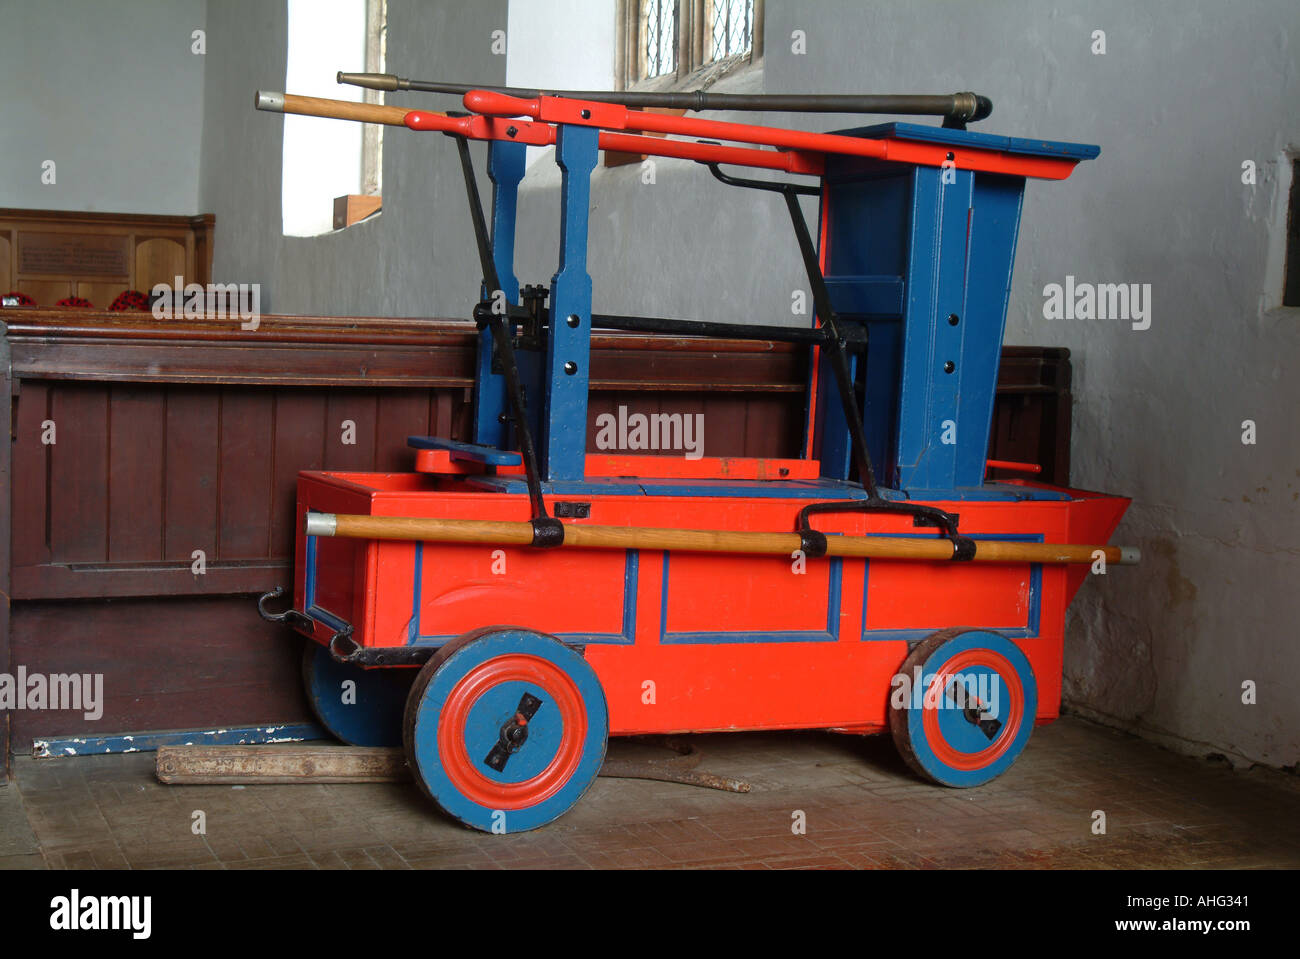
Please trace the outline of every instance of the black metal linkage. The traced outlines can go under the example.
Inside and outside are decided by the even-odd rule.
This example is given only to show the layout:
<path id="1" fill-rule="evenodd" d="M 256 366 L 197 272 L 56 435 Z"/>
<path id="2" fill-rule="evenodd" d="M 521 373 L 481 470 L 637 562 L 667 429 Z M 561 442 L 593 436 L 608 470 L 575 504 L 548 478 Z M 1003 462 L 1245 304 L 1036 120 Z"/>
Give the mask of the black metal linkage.
<path id="1" fill-rule="evenodd" d="M 803 551 L 810 557 L 825 555 L 827 546 L 825 534 L 811 528 L 811 515 L 857 512 L 877 512 L 910 515 L 940 529 L 953 544 L 953 560 L 971 560 L 974 555 L 974 542 L 959 533 L 956 516 L 934 507 L 890 501 L 880 496 L 865 439 L 865 432 L 855 396 L 846 353 L 846 341 L 840 330 L 811 235 L 798 200 L 799 195 L 820 192 L 798 184 L 744 179 L 723 174 L 716 163 L 707 164 L 716 178 L 729 185 L 780 193 L 783 197 L 796 235 L 802 260 L 812 289 L 815 309 L 826 336 L 821 346 L 826 349 L 849 431 L 860 480 L 867 495 L 866 501 L 816 503 L 805 506 L 798 515 L 798 527 Z"/>
<path id="2" fill-rule="evenodd" d="M 828 355 L 848 427 L 861 482 L 871 499 L 878 498 L 874 471 L 866 444 L 863 424 L 854 393 L 845 347 L 818 259 L 817 252 L 799 203 L 797 190 L 791 185 L 781 184 L 789 188 L 781 190 L 797 237 L 801 255 L 812 289 L 815 311 L 828 335 L 826 345 Z M 762 188 L 771 189 L 765 182 Z"/>
<path id="3" fill-rule="evenodd" d="M 592 329 L 610 329 L 623 331 L 668 333 L 678 335 L 800 343 L 814 345 L 826 345 L 829 335 L 826 330 L 819 328 L 792 327 L 677 319 L 651 316 L 636 316 L 592 313 Z M 866 344 L 865 330 L 856 329 L 848 332 L 846 339 L 848 348 L 862 349 Z"/>
<path id="4" fill-rule="evenodd" d="M 489 326 L 502 368 L 512 409 L 532 507 L 535 541 L 537 545 L 557 545 L 555 538 L 563 539 L 563 529 L 557 520 L 549 519 L 541 487 L 535 447 L 526 414 L 524 396 L 512 342 L 512 335 L 503 316 L 492 309 L 492 301 L 499 294 L 504 295 L 492 255 L 491 246 L 467 139 L 462 136 L 452 135 L 457 144 L 488 300 L 480 303 L 474 310 L 475 322 Z"/>
<path id="5" fill-rule="evenodd" d="M 722 172 L 718 163 L 711 162 L 706 164 L 714 177 L 724 184 L 752 189 L 783 193 L 788 191 L 807 196 L 821 196 L 821 187 L 808 184 L 801 184 L 736 177 Z M 718 145 L 717 141 L 698 141 Z"/>

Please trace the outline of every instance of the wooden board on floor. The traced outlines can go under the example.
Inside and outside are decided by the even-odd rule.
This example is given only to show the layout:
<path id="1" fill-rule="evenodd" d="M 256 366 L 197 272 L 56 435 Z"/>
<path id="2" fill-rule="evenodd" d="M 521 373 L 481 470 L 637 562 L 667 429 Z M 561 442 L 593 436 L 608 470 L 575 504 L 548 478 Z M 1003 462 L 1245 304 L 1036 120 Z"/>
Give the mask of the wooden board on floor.
<path id="1" fill-rule="evenodd" d="M 311 744 L 287 744 L 260 746 L 163 746 L 157 750 L 156 769 L 158 781 L 167 784 L 267 784 L 403 782 L 411 777 L 401 748 L 373 747 L 352 747 Z"/>

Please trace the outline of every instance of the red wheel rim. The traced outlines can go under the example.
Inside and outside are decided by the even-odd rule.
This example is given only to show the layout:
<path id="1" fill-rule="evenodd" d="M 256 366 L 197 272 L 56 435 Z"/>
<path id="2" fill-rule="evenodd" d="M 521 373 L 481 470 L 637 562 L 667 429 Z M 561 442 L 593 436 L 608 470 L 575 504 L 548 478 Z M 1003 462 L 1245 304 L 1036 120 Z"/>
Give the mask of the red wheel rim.
<path id="1" fill-rule="evenodd" d="M 438 727 L 438 750 L 440 762 L 447 777 L 461 795 L 485 808 L 507 810 L 536 806 L 558 792 L 572 776 L 580 762 L 587 729 L 586 710 L 579 690 L 565 671 L 550 661 L 530 655 L 510 654 L 495 657 L 473 668 L 456 683 L 443 704 Z M 525 682 L 542 688 L 560 714 L 562 725 L 561 741 L 555 755 L 544 770 L 530 779 L 515 783 L 503 783 L 489 779 L 480 772 L 467 750 L 464 731 L 470 711 L 481 696 L 493 686 L 512 681 Z"/>
<path id="2" fill-rule="evenodd" d="M 1009 707 L 1003 720 L 1004 724 L 997 737 L 987 748 L 974 753 L 961 751 L 953 747 L 944 736 L 938 720 L 939 709 L 928 705 L 923 705 L 922 716 L 924 733 L 928 744 L 938 760 L 951 768 L 964 771 L 980 770 L 997 761 L 1014 743 L 1023 718 L 1024 706 L 1024 692 L 1018 672 L 1003 655 L 988 649 L 969 649 L 955 654 L 942 665 L 927 689 L 924 703 L 931 703 L 930 692 L 936 688 L 943 692 L 954 675 L 972 667 L 981 666 L 993 670 L 1006 689 Z"/>

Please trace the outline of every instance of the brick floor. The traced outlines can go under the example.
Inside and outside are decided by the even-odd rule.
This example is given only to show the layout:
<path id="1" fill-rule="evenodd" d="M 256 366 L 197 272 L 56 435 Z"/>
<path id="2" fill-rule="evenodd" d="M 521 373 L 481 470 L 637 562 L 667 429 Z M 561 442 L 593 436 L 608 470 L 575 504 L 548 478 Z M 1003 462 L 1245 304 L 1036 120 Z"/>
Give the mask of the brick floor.
<path id="1" fill-rule="evenodd" d="M 754 789 L 743 795 L 650 781 L 601 779 L 573 810 L 551 826 L 529 833 L 497 837 L 468 830 L 446 819 L 410 784 L 222 786 L 164 786 L 155 781 L 153 753 L 57 760 L 16 759 L 16 782 L 0 790 L 0 868 L 407 869 L 663 869 L 686 868 L 812 869 L 1300 867 L 1300 780 L 1272 770 L 1234 772 L 1218 764 L 1181 757 L 1148 743 L 1071 718 L 1037 730 L 1022 758 L 1003 777 L 977 790 L 951 790 L 926 784 L 907 771 L 887 737 L 864 739 L 821 733 L 711 735 L 694 738 L 708 772 L 747 779 Z M 206 835 L 191 831 L 196 809 L 206 816 Z M 1092 833 L 1096 809 L 1106 814 L 1106 834 Z M 799 817 L 807 828 L 801 834 L 791 828 Z M 634 748 L 615 742 L 610 754 Z"/>

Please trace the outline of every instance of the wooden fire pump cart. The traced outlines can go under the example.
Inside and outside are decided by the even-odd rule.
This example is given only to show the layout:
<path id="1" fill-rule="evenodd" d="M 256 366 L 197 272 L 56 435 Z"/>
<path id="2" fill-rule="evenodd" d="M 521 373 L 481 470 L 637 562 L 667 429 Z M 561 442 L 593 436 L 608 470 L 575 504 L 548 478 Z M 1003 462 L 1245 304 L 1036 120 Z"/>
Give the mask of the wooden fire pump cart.
<path id="1" fill-rule="evenodd" d="M 611 735 L 822 728 L 856 734 L 889 733 L 914 771 L 943 786 L 977 787 L 1009 768 L 1036 725 L 1059 716 L 1065 608 L 1091 569 L 1137 562 L 1137 550 L 1106 545 L 1129 500 L 1026 480 L 985 483 L 987 444 L 1024 187 L 1027 179 L 1062 180 L 1097 147 L 967 131 L 992 108 L 981 96 L 777 97 L 697 94 L 555 94 L 402 80 L 388 75 L 340 75 L 363 86 L 462 93 L 466 115 L 258 93 L 259 109 L 382 123 L 451 135 L 459 152 L 483 277 L 472 443 L 414 435 L 411 473 L 302 472 L 293 607 L 282 614 L 266 609 L 281 590 L 263 596 L 260 609 L 308 637 L 304 681 L 321 722 L 342 741 L 358 745 L 404 744 L 414 779 L 445 813 L 480 830 L 528 831 L 562 816 L 596 779 Z M 594 313 L 587 263 L 591 174 L 601 150 L 697 160 L 726 188 L 750 190 L 756 203 L 784 203 L 813 295 L 816 324 L 802 329 Z M 792 341 L 809 350 L 805 439 L 799 459 L 707 458 L 587 452 L 589 346 L 593 328 Z M 516 201 L 528 146 L 553 146 L 562 173 L 559 264 L 549 287 L 520 287 L 514 273 Z M 944 115 L 943 126 L 896 122 L 827 134 L 646 112 L 640 106 Z M 492 208 L 483 211 L 467 144 L 487 140 Z M 816 234 L 805 220 L 800 197 L 818 202 Z M 723 166 L 768 171 L 761 180 L 723 171 Z M 339 692 L 352 679 L 356 703 Z"/>

